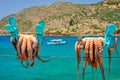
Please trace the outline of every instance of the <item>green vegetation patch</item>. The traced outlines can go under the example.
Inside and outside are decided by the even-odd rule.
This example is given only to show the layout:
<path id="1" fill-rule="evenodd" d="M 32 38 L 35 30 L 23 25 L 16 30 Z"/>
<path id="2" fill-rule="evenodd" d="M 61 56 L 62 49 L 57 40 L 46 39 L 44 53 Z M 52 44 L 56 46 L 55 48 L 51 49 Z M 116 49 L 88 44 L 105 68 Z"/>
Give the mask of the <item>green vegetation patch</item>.
<path id="1" fill-rule="evenodd" d="M 95 30 L 99 30 L 100 28 L 100 30 L 102 29 L 95 24 L 94 24 L 89 27 Z"/>
<path id="2" fill-rule="evenodd" d="M 120 8 L 116 9 L 110 9 L 112 10 L 108 9 L 100 9 L 102 10 L 96 9 L 95 11 L 96 13 L 90 16 L 97 18 L 108 22 L 119 21 L 120 19 Z"/>

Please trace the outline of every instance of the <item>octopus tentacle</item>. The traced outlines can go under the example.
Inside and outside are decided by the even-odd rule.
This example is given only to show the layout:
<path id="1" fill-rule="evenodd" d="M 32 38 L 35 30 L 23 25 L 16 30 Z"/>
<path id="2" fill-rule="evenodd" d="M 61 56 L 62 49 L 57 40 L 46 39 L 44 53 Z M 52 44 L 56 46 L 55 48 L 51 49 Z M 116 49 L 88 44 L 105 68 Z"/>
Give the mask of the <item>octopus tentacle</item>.
<path id="1" fill-rule="evenodd" d="M 112 47 L 109 47 L 108 51 L 109 50 L 111 52 L 116 48 L 117 42 L 117 38 L 115 38 L 114 43 Z"/>
<path id="2" fill-rule="evenodd" d="M 102 63 L 102 52 L 103 54 L 102 43 L 98 40 L 100 39 L 97 39 L 98 45 L 98 50 L 100 54 L 99 57 L 100 55 L 100 60 Z"/>
<path id="3" fill-rule="evenodd" d="M 76 71 L 77 79 L 79 80 L 79 70 L 80 58 L 80 51 L 79 44 L 78 40 L 75 44 L 75 49 L 77 61 L 76 67 Z"/>
<path id="4" fill-rule="evenodd" d="M 26 49 L 27 49 L 27 42 L 26 44 L 27 40 L 25 36 L 24 35 L 22 46 L 22 50 L 21 48 L 22 53 L 21 51 L 23 57 L 23 61 L 24 59 L 26 63 L 26 67 L 28 67 L 29 64 L 28 59 L 27 55 L 28 56 Z"/>
<path id="5" fill-rule="evenodd" d="M 99 38 L 95 38 L 98 39 L 102 44 L 102 46 L 104 42 L 104 38 L 100 37 L 97 37 Z"/>
<path id="6" fill-rule="evenodd" d="M 31 35 L 30 41 L 31 40 L 33 47 L 33 51 L 34 49 L 33 54 L 34 55 L 33 57 L 34 59 L 34 56 L 41 62 L 47 62 L 51 60 L 44 60 L 39 57 L 38 52 L 40 49 L 41 48 L 37 47 L 37 43 L 38 44 L 35 37 Z"/>
<path id="7" fill-rule="evenodd" d="M 86 38 L 82 39 L 82 41 L 84 46 L 83 49 L 85 48 L 86 43 L 88 39 L 89 38 Z"/>
<path id="8" fill-rule="evenodd" d="M 34 62 L 33 56 L 32 52 L 33 53 L 32 47 L 32 43 L 31 40 L 30 42 L 31 38 L 30 36 L 26 36 L 27 40 L 27 52 L 29 57 L 32 62 L 31 66 L 33 66 Z"/>
<path id="9" fill-rule="evenodd" d="M 102 48 L 102 44 L 99 40 L 98 38 L 97 40 L 98 44 L 98 48 L 99 52 L 100 53 L 98 62 L 99 62 L 100 69 L 102 73 L 102 76 L 103 80 L 105 80 L 104 71 L 103 65 L 102 62 L 102 55 L 103 51 Z"/>
<path id="10" fill-rule="evenodd" d="M 21 34 L 19 34 L 19 39 L 16 45 L 16 50 L 18 54 L 19 59 L 23 60 L 23 58 L 21 52 L 21 47 L 23 40 L 23 35 Z"/>
<path id="11" fill-rule="evenodd" d="M 112 58 L 111 56 L 111 52 L 109 51 L 108 50 L 108 55 L 109 59 L 108 64 L 108 74 L 110 74 L 110 66 Z"/>
<path id="12" fill-rule="evenodd" d="M 87 41 L 87 38 L 85 38 L 81 41 L 83 41 L 83 46 L 84 44 L 83 50 L 85 47 L 85 45 Z"/>
<path id="13" fill-rule="evenodd" d="M 82 71 L 82 76 L 83 80 L 84 80 L 84 75 L 86 67 L 86 61 L 84 60 Z"/>
<path id="14" fill-rule="evenodd" d="M 112 58 L 111 56 L 111 52 L 116 48 L 117 42 L 117 38 L 115 38 L 113 46 L 108 48 L 108 55 L 109 59 L 108 66 L 108 72 L 110 75 L 110 66 Z"/>
<path id="15" fill-rule="evenodd" d="M 97 57 L 98 51 L 98 47 L 97 38 L 95 38 L 94 41 L 94 60 L 97 61 L 98 55 Z"/>
<path id="16" fill-rule="evenodd" d="M 77 78 L 79 80 L 79 70 L 80 58 L 80 50 L 84 48 L 84 46 L 82 38 L 81 37 L 77 40 L 79 41 L 76 41 L 75 45 L 75 49 L 77 60 L 76 70 Z"/>
<path id="17" fill-rule="evenodd" d="M 34 36 L 31 36 L 30 40 L 31 40 L 33 47 L 34 52 L 33 55 L 36 55 L 38 51 L 36 50 L 38 50 L 37 47 L 37 42 Z"/>
<path id="18" fill-rule="evenodd" d="M 99 62 L 100 69 L 102 73 L 102 76 L 103 80 L 105 80 L 104 71 L 103 65 L 100 61 L 100 58 L 98 62 Z"/>
<path id="19" fill-rule="evenodd" d="M 91 37 L 90 42 L 90 46 L 89 44 L 90 50 L 89 51 L 90 61 L 93 61 L 93 39 Z"/>
<path id="20" fill-rule="evenodd" d="M 36 48 L 37 50 L 35 54 L 37 54 L 35 56 L 39 61 L 44 63 L 45 62 L 49 62 L 51 60 L 44 60 L 40 58 L 38 54 L 39 48 Z"/>
<path id="21" fill-rule="evenodd" d="M 85 50 L 84 57 L 85 61 L 87 61 L 89 56 L 89 45 L 90 39 L 88 38 L 85 45 Z"/>
<path id="22" fill-rule="evenodd" d="M 79 70 L 80 58 L 80 52 L 79 43 L 78 40 L 75 44 L 75 49 L 77 60 L 77 72 Z"/>
<path id="23" fill-rule="evenodd" d="M 27 66 L 23 65 L 23 61 L 24 61 L 21 51 L 21 48 L 23 40 L 23 36 L 24 35 L 20 34 L 18 36 L 19 39 L 17 43 L 14 43 L 11 39 L 11 42 L 17 52 L 18 57 L 20 60 L 23 67 L 27 68 Z"/>

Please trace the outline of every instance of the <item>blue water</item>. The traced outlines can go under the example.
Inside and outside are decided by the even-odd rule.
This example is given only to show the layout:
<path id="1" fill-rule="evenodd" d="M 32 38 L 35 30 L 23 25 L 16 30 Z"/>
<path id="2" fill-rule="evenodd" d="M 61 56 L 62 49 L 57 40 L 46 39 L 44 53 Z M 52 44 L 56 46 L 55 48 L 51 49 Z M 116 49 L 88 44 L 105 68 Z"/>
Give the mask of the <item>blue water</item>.
<path id="1" fill-rule="evenodd" d="M 77 39 L 77 37 L 73 36 L 45 36 L 43 39 L 42 45 L 41 49 L 39 53 L 39 56 L 43 56 L 42 58 L 46 60 L 47 59 L 51 59 L 51 61 L 46 63 L 42 63 L 35 59 L 35 65 L 26 69 L 27 68 L 22 67 L 19 61 L 15 56 L 16 56 L 16 52 L 10 42 L 10 37 L 8 36 L 1 36 L 0 39 L 0 55 L 15 55 L 13 56 L 0 56 L 0 80 L 37 80 L 77 80 L 76 75 L 76 61 L 74 47 L 75 42 Z M 114 58 L 112 58 L 111 69 L 111 73 L 112 74 L 108 75 L 108 58 L 104 58 L 103 57 L 103 61 L 105 76 L 106 80 L 120 80 L 120 55 L 117 55 L 115 51 L 113 51 L 112 54 L 113 57 L 114 55 Z M 98 68 L 94 70 L 94 74 L 92 74 L 92 69 L 91 67 L 87 65 L 85 75 L 85 80 L 102 80 L 101 72 L 100 71 L 99 66 Z M 62 39 L 67 41 L 67 45 L 47 45 L 46 42 L 54 38 L 62 38 Z M 81 79 L 82 75 L 82 71 L 83 57 L 80 65 L 80 71 L 79 69 L 80 75 L 79 73 L 80 80 L 83 80 Z M 104 56 L 105 57 L 109 56 L 107 55 L 107 50 L 103 52 Z M 81 54 L 83 56 L 83 50 Z M 52 56 L 54 57 L 49 57 L 47 56 Z M 58 58 L 55 57 L 58 56 Z M 94 77 L 94 79 L 91 78 Z M 43 57 L 46 56 L 48 57 Z"/>

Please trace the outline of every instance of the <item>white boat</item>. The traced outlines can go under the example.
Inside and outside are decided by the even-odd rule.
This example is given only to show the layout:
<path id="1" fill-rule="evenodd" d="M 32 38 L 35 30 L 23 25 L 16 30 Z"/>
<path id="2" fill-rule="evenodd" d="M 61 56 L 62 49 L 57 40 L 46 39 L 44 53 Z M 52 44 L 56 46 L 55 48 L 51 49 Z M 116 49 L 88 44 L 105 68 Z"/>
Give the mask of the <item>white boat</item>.
<path id="1" fill-rule="evenodd" d="M 63 39 L 53 39 L 49 42 L 47 42 L 48 45 L 57 44 L 67 44 L 67 42 L 62 40 Z"/>

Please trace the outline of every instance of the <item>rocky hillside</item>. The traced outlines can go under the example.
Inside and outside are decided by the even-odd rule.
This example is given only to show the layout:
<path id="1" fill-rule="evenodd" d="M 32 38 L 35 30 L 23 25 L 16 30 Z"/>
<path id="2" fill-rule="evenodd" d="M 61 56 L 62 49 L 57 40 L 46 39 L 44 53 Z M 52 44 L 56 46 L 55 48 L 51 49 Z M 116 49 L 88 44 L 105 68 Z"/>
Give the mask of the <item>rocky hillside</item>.
<path id="1" fill-rule="evenodd" d="M 114 23 L 118 26 L 117 27 L 116 33 L 119 34 L 120 32 L 120 0 L 104 0 L 104 2 L 96 3 L 98 4 L 85 5 L 77 4 L 62 2 L 58 2 L 54 4 L 45 6 L 36 6 L 28 8 L 25 9 L 16 14 L 11 14 L 16 17 L 17 21 L 17 25 L 20 32 L 23 33 L 34 33 L 35 31 L 35 27 L 36 23 L 40 21 L 40 20 L 44 20 L 46 24 L 45 30 L 45 34 L 48 35 L 52 34 L 53 35 L 77 35 L 78 33 L 84 35 L 103 35 L 105 30 L 106 25 L 111 24 L 109 23 Z M 0 33 L 6 33 L 4 29 L 4 25 L 6 24 L 8 19 L 11 15 L 8 16 L 4 18 L 0 21 Z"/>

